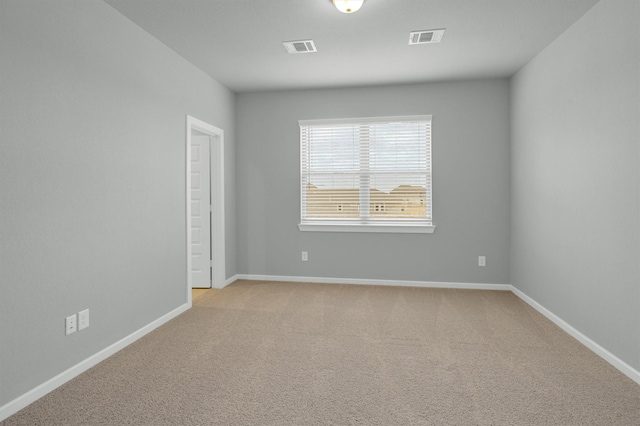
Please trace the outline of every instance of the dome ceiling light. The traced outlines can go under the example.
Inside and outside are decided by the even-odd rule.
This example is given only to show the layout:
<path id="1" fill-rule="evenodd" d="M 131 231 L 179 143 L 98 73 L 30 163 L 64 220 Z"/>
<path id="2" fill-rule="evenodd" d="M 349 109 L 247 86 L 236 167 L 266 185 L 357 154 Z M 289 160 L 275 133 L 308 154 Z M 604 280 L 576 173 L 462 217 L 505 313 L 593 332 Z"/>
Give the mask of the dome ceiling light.
<path id="1" fill-rule="evenodd" d="M 364 0 L 332 0 L 333 3 L 338 10 L 343 13 L 353 13 L 359 10 L 364 2 Z"/>

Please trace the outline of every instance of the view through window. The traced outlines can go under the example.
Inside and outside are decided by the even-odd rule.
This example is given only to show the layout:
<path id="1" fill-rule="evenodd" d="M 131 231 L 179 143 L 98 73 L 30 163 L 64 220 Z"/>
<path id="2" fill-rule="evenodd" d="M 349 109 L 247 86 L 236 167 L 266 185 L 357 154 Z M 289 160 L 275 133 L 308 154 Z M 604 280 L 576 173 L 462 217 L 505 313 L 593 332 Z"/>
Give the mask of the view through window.
<path id="1" fill-rule="evenodd" d="M 406 117 L 367 118 L 340 120 L 300 120 L 301 154 L 301 224 L 329 224 L 346 223 L 350 224 L 431 225 L 431 116 L 412 116 Z"/>

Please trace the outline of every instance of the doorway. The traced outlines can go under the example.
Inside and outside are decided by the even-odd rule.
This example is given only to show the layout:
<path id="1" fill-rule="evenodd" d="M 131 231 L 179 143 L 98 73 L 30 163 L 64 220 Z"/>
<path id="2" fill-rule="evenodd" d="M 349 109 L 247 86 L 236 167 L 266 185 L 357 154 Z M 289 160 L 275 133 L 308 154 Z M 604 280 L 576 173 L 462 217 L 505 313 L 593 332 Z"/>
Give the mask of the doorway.
<path id="1" fill-rule="evenodd" d="M 224 134 L 223 130 L 188 115 L 186 119 L 186 236 L 187 268 L 187 304 L 192 305 L 192 288 L 223 288 L 225 281 L 224 187 Z"/>

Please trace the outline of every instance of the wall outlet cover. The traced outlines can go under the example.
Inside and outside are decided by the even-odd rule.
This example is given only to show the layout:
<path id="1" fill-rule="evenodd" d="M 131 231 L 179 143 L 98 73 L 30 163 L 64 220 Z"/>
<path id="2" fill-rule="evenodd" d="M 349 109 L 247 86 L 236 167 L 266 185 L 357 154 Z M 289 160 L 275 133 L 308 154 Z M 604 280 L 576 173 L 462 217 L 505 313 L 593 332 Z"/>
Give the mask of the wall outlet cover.
<path id="1" fill-rule="evenodd" d="M 76 332 L 77 330 L 77 315 L 75 314 L 70 316 L 66 317 L 65 322 L 65 335 L 68 335 Z"/>

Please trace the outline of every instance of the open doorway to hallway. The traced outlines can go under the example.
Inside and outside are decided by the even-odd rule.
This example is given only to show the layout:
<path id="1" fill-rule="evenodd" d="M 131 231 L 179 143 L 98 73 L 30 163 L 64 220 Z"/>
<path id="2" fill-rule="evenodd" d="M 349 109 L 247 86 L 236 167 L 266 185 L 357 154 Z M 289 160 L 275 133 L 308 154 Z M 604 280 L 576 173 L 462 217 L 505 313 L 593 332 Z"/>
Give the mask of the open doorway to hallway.
<path id="1" fill-rule="evenodd" d="M 186 119 L 186 227 L 187 279 L 187 300 L 190 305 L 193 300 L 192 288 L 202 287 L 209 288 L 223 288 L 225 280 L 225 239 L 224 216 L 224 134 L 223 130 L 188 115 Z"/>

